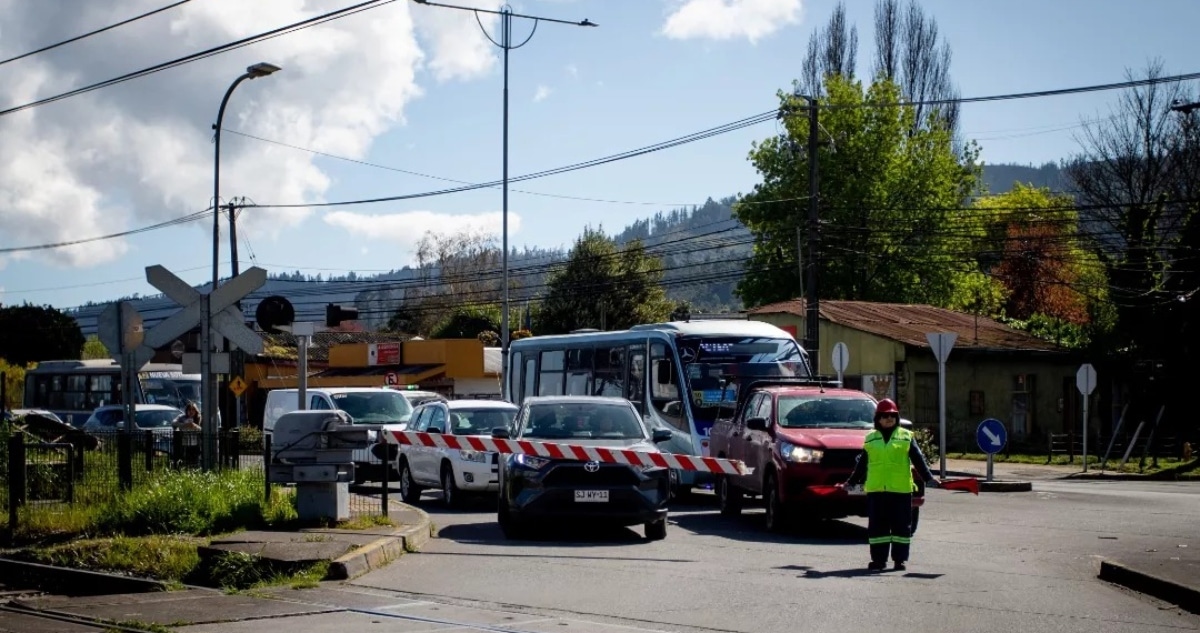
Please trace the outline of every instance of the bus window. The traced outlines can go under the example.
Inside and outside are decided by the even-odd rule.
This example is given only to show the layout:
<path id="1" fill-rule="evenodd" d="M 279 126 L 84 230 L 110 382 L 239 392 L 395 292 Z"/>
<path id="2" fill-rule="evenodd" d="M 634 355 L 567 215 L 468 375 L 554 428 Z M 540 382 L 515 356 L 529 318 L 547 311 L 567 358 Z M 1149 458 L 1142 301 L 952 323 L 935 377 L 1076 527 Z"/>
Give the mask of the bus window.
<path id="1" fill-rule="evenodd" d="M 566 358 L 567 382 L 565 395 L 589 395 L 592 383 L 593 358 L 594 350 L 588 348 L 568 350 Z"/>
<path id="2" fill-rule="evenodd" d="M 610 348 L 604 347 L 598 348 L 594 357 L 595 367 L 592 394 L 597 396 L 624 397 L 625 368 L 625 348 L 623 346 Z"/>
<path id="3" fill-rule="evenodd" d="M 508 397 L 510 401 L 519 402 L 519 397 L 522 392 L 521 381 L 522 376 L 520 371 L 524 364 L 523 359 L 523 354 L 518 351 L 516 352 L 511 352 L 511 358 L 508 366 L 503 368 L 505 381 L 507 387 L 502 395 Z M 516 368 L 516 371 L 510 371 L 510 368 Z"/>
<path id="4" fill-rule="evenodd" d="M 659 374 L 666 368 L 673 368 L 674 364 L 669 362 L 662 362 L 669 360 L 666 346 L 661 343 L 652 343 L 651 348 L 651 355 L 650 366 L 652 374 L 651 387 L 651 403 L 655 411 L 666 421 L 674 427 L 690 434 L 691 430 L 687 420 L 684 415 L 684 407 L 682 395 L 678 381 L 669 376 Z"/>
<path id="5" fill-rule="evenodd" d="M 536 357 L 531 357 L 526 360 L 522 385 L 523 389 L 521 401 L 525 397 L 531 397 L 535 395 L 537 361 Z M 517 400 L 513 402 L 520 405 L 520 400 Z"/>
<path id="6" fill-rule="evenodd" d="M 645 394 L 646 390 L 645 379 L 645 348 L 644 344 L 629 346 L 627 357 L 628 361 L 628 379 L 625 385 L 625 397 L 637 408 L 640 413 L 645 414 Z"/>
<path id="7" fill-rule="evenodd" d="M 538 382 L 538 395 L 544 396 L 551 395 L 562 395 L 563 391 L 564 352 L 560 350 L 546 351 L 541 353 L 541 371 Z"/>

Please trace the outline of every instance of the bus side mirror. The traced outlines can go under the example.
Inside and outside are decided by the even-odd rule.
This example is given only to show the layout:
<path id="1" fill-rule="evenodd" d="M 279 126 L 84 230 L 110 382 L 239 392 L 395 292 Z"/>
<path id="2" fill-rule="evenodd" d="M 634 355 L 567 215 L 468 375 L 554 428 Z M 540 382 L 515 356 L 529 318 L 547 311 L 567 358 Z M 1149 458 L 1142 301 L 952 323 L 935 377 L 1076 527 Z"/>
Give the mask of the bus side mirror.
<path id="1" fill-rule="evenodd" d="M 655 360 L 656 383 L 660 385 L 671 385 L 676 384 L 673 363 L 670 359 Z"/>

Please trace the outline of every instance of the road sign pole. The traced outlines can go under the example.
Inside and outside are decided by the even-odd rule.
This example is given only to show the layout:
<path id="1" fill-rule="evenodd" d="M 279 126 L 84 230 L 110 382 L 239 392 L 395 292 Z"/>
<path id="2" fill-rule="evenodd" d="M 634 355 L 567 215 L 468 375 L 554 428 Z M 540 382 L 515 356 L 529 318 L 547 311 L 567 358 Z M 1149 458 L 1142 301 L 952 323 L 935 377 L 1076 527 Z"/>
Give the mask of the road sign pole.
<path id="1" fill-rule="evenodd" d="M 938 364 L 939 378 L 939 443 L 940 465 L 940 477 L 945 478 L 947 473 L 946 442 L 946 415 L 945 360 L 940 360 Z"/>
<path id="2" fill-rule="evenodd" d="M 1096 371 L 1090 363 L 1082 364 L 1076 374 L 1077 388 L 1083 397 L 1083 434 L 1082 445 L 1083 473 L 1088 471 L 1087 453 L 1088 441 L 1089 406 L 1090 396 L 1096 386 Z"/>
<path id="3" fill-rule="evenodd" d="M 993 469 L 994 455 L 991 453 L 987 453 L 987 460 L 986 481 L 990 482 L 993 481 Z"/>
<path id="4" fill-rule="evenodd" d="M 1083 472 L 1088 472 L 1088 431 L 1089 405 L 1090 395 L 1083 395 L 1083 429 L 1082 450 Z"/>
<path id="5" fill-rule="evenodd" d="M 309 364 L 308 355 L 311 338 L 316 332 L 315 323 L 311 322 L 297 322 L 292 325 L 292 333 L 298 340 L 298 374 L 297 391 L 299 400 L 298 405 L 299 410 L 307 410 L 308 365 Z"/>

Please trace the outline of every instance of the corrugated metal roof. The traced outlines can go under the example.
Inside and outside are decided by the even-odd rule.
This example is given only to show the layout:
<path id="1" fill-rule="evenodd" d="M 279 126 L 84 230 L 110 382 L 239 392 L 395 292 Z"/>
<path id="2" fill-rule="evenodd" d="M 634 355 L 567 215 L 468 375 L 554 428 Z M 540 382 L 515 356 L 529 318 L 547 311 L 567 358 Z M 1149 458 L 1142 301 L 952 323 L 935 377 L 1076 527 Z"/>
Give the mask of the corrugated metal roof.
<path id="1" fill-rule="evenodd" d="M 926 334 L 936 332 L 953 332 L 959 334 L 954 348 L 1005 350 L 1063 351 L 1053 343 L 1033 336 L 987 317 L 921 304 L 902 304 L 836 300 L 822 300 L 819 306 L 821 318 L 831 323 L 874 334 L 912 346 L 929 347 Z M 762 306 L 748 311 L 748 315 L 787 314 L 805 317 L 805 300 L 797 299 Z"/>

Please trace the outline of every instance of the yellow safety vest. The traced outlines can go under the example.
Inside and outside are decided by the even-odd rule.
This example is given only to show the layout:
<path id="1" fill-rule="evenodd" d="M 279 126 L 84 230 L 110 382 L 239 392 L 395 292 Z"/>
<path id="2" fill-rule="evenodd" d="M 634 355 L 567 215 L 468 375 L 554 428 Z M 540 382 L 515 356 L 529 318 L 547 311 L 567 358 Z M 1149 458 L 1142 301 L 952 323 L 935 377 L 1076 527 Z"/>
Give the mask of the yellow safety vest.
<path id="1" fill-rule="evenodd" d="M 916 486 L 912 476 L 909 453 L 913 434 L 906 429 L 896 428 L 892 433 L 890 441 L 885 441 L 881 432 L 874 430 L 865 437 L 864 446 L 868 459 L 867 478 L 864 487 L 866 493 L 877 492 L 911 493 Z"/>

